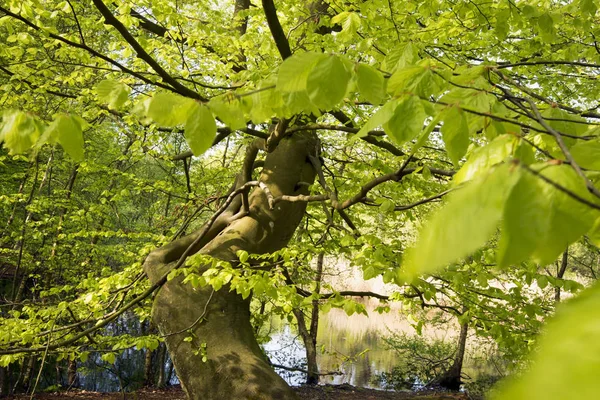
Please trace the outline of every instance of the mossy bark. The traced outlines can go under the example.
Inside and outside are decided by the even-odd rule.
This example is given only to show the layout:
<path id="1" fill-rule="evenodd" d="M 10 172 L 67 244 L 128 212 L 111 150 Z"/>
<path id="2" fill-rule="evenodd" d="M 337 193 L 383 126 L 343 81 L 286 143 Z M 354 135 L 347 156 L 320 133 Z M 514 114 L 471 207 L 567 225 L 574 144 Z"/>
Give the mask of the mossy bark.
<path id="1" fill-rule="evenodd" d="M 295 394 L 283 380 L 272 369 L 257 343 L 250 322 L 249 299 L 245 300 L 225 287 L 211 295 L 212 288 L 195 289 L 176 278 L 166 283 L 156 295 L 153 307 L 153 319 L 162 334 L 168 334 L 189 328 L 207 307 L 206 319 L 192 328 L 194 340 L 186 343 L 183 339 L 190 335 L 186 332 L 166 337 L 166 344 L 183 387 L 190 399 L 218 400 L 225 399 L 295 399 Z M 272 252 L 284 247 L 292 236 L 303 216 L 306 205 L 300 202 L 279 202 L 271 211 L 266 193 L 257 188 L 249 196 L 250 213 L 229 223 L 225 214 L 217 221 L 194 250 L 228 261 L 236 259 L 236 251 L 241 250 L 256 254 Z M 315 173 L 308 156 L 316 153 L 317 141 L 312 133 L 285 138 L 272 153 L 267 154 L 260 180 L 266 184 L 274 197 L 281 195 L 307 194 L 307 184 L 313 183 Z M 155 282 L 173 265 L 185 250 L 197 237 L 196 233 L 154 251 L 147 259 L 144 268 L 150 279 Z M 207 362 L 202 362 L 202 356 L 193 354 L 202 342 L 206 343 Z M 229 216 L 235 214 L 237 205 L 228 210 Z"/>

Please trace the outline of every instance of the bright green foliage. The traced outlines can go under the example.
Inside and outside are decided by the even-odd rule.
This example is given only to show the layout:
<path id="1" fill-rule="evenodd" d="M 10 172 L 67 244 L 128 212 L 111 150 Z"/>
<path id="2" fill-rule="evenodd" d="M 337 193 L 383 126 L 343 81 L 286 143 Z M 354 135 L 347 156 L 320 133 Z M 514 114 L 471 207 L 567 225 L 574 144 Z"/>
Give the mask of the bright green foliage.
<path id="1" fill-rule="evenodd" d="M 493 141 L 487 145 L 474 150 L 453 178 L 453 182 L 457 185 L 470 180 L 482 173 L 486 173 L 491 167 L 504 161 L 513 153 L 519 141 L 516 136 L 506 134 L 496 137 Z"/>
<path id="2" fill-rule="evenodd" d="M 58 115 L 45 131 L 42 138 L 42 142 L 47 142 L 51 144 L 59 142 L 67 154 L 76 161 L 81 162 L 84 156 L 84 142 L 82 132 L 82 123 L 86 123 L 83 121 L 73 116 L 65 115 Z"/>
<path id="3" fill-rule="evenodd" d="M 600 288 L 597 284 L 560 306 L 556 314 L 545 329 L 539 344 L 539 349 L 534 357 L 532 367 L 518 378 L 508 382 L 490 398 L 496 400 L 539 400 L 588 399 L 596 398 L 600 390 L 600 382 L 597 378 L 597 372 L 600 368 L 600 342 L 596 340 L 600 333 Z"/>
<path id="4" fill-rule="evenodd" d="M 443 118 L 444 123 L 441 129 L 442 136 L 447 148 L 448 154 L 453 163 L 458 166 L 459 162 L 466 152 L 469 144 L 469 128 L 466 116 L 462 110 L 458 107 L 454 106 L 445 111 Z"/>
<path id="5" fill-rule="evenodd" d="M 0 128 L 0 141 L 4 141 L 4 146 L 9 149 L 9 154 L 17 154 L 24 153 L 33 147 L 41 133 L 42 128 L 32 116 L 20 111 L 5 111 L 2 117 Z"/>
<path id="6" fill-rule="evenodd" d="M 409 277 L 413 277 L 421 273 L 433 271 L 470 254 L 484 245 L 496 229 L 502 217 L 505 203 L 508 195 L 513 187 L 523 174 L 516 165 L 505 164 L 469 183 L 463 188 L 457 190 L 450 198 L 445 206 L 441 209 L 429 220 L 421 231 L 416 246 L 411 249 L 406 261 L 405 270 Z"/>
<path id="7" fill-rule="evenodd" d="M 374 105 L 380 104 L 384 97 L 385 93 L 385 81 L 383 75 L 376 69 L 369 65 L 359 63 L 356 67 L 357 84 L 360 92 L 363 97 Z"/>
<path id="8" fill-rule="evenodd" d="M 195 155 L 201 155 L 212 145 L 217 129 L 215 120 L 211 112 L 206 106 L 199 104 L 194 104 L 188 117 L 185 124 L 185 137 L 188 144 Z"/>
<path id="9" fill-rule="evenodd" d="M 247 124 L 239 100 L 226 96 L 223 97 L 217 97 L 212 99 L 208 104 L 208 106 L 215 115 L 227 125 L 233 129 L 241 129 Z"/>
<path id="10" fill-rule="evenodd" d="M 112 109 L 119 109 L 127 101 L 130 91 L 129 87 L 123 84 L 109 79 L 107 79 L 100 82 L 96 87 L 96 91 L 98 98 L 99 102 L 105 103 Z"/>
<path id="11" fill-rule="evenodd" d="M 390 120 L 395 114 L 398 104 L 397 100 L 393 100 L 388 102 L 384 105 L 367 121 L 356 135 L 358 138 L 363 137 L 368 135 L 369 131 L 374 130 L 382 125 L 387 124 Z"/>
<path id="12" fill-rule="evenodd" d="M 331 24 L 341 24 L 342 30 L 340 33 L 340 38 L 345 41 L 351 40 L 361 26 L 361 22 L 360 17 L 357 13 L 345 11 L 339 14 L 338 14 L 331 19 Z"/>
<path id="13" fill-rule="evenodd" d="M 275 255 L 239 254 L 240 265 L 200 260 L 211 268 L 201 274 L 192 264 L 173 272 L 192 286 L 228 290 L 270 305 L 272 312 L 287 318 L 294 309 L 308 309 L 316 299 L 324 310 L 336 306 L 351 313 L 363 310 L 325 285 L 329 300 L 300 296 L 298 288 L 316 290 L 313 253 L 351 260 L 366 279 L 381 277 L 385 283 L 401 283 L 391 298 L 412 308 L 417 329 L 432 315 L 413 311 L 435 307 L 438 299 L 480 336 L 492 339 L 516 361 L 535 348 L 535 338 L 545 317 L 553 310 L 556 292 L 574 293 L 580 287 L 573 276 L 559 277 L 553 265 L 569 245 L 569 274 L 577 260 L 586 259 L 575 272 L 584 276 L 600 242 L 597 192 L 600 148 L 598 141 L 598 2 L 589 0 L 567 2 L 401 1 L 275 1 L 283 33 L 276 44 L 259 1 L 234 16 L 234 2 L 143 0 L 104 3 L 131 36 L 123 37 L 115 27 L 97 23 L 105 19 L 92 2 L 9 0 L 0 5 L 0 195 L 0 263 L 19 278 L 0 289 L 3 299 L 24 301 L 0 316 L 0 352 L 13 345 L 42 348 L 49 336 L 39 333 L 73 323 L 72 319 L 100 318 L 122 300 L 113 294 L 133 284 L 123 297 L 126 302 L 147 287 L 145 280 L 133 281 L 148 250 L 197 229 L 215 210 L 240 170 L 243 147 L 257 137 L 268 138 L 279 121 L 290 123 L 282 136 L 313 133 L 320 139 L 323 181 L 310 186 L 310 193 L 332 198 L 307 203 L 307 214 L 290 246 Z M 84 359 L 95 349 L 154 348 L 156 337 L 114 336 L 107 330 L 94 333 L 95 347 L 84 337 L 63 348 Z M 132 311 L 138 321 L 149 317 L 148 301 Z M 23 361 L 22 355 L 2 355 L 0 365 Z M 575 361 L 578 353 L 558 354 L 560 363 Z M 413 286 L 403 285 L 405 275 L 412 277 Z M 64 331 L 65 338 L 73 338 L 77 331 Z M 570 165 L 567 148 L 577 165 Z M 283 278 L 288 271 L 295 284 Z M 573 332 L 580 334 L 574 317 Z"/>
<path id="14" fill-rule="evenodd" d="M 441 85 L 443 84 L 441 78 L 432 71 L 432 68 L 428 61 L 416 66 L 410 66 L 396 71 L 390 78 L 388 82 L 388 91 L 394 95 L 400 95 L 406 93 L 415 94 L 419 96 L 426 97 L 433 94 L 438 94 Z"/>
<path id="15" fill-rule="evenodd" d="M 390 119 L 384 125 L 384 129 L 393 141 L 400 145 L 416 137 L 422 129 L 424 120 L 426 116 L 422 102 L 417 96 L 408 95 L 398 102 Z"/>
<path id="16" fill-rule="evenodd" d="M 147 116 L 160 125 L 169 127 L 184 124 L 188 117 L 190 109 L 193 105 L 193 100 L 188 99 L 181 96 L 170 93 L 161 93 L 163 92 L 154 94 L 149 103 L 147 111 Z"/>
<path id="17" fill-rule="evenodd" d="M 307 86 L 307 81 L 312 70 L 316 63 L 326 58 L 323 54 L 308 52 L 304 53 L 297 53 L 285 60 L 281 65 L 278 72 L 277 89 L 283 92 L 301 92 L 306 90 Z"/>
<path id="18" fill-rule="evenodd" d="M 318 107 L 326 110 L 336 105 L 344 98 L 351 75 L 347 69 L 345 63 L 337 56 L 331 55 L 317 62 L 312 69 L 307 81 L 307 91 L 312 102 Z"/>
<path id="19" fill-rule="evenodd" d="M 502 229 L 502 236 L 499 243 L 498 262 L 499 266 L 507 266 L 531 258 L 543 265 L 553 262 L 566 247 L 579 238 L 591 228 L 593 223 L 600 213 L 583 204 L 551 185 L 526 172 L 514 187 L 506 203 Z M 543 176 L 583 198 L 593 200 L 573 169 L 567 165 L 554 166 L 542 165 L 535 165 L 531 167 L 539 171 Z"/>
<path id="20" fill-rule="evenodd" d="M 600 140 L 594 140 L 577 142 L 570 150 L 573 157 L 578 163 L 581 167 L 588 169 L 595 170 L 600 170 L 600 157 L 597 156 L 600 154 Z"/>

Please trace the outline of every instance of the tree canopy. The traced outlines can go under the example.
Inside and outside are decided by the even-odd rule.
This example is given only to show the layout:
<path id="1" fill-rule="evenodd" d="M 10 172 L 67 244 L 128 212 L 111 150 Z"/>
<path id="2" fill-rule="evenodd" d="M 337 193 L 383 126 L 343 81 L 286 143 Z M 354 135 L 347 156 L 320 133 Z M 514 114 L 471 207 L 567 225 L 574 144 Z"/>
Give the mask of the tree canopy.
<path id="1" fill-rule="evenodd" d="M 131 347 L 155 349 L 165 340 L 183 386 L 191 398 L 228 398 L 233 392 L 270 399 L 289 392 L 261 354 L 252 329 L 250 300 L 268 299 L 280 315 L 317 304 L 323 309 L 340 306 L 350 314 L 366 310 L 349 295 L 372 295 L 384 301 L 400 301 L 413 310 L 434 308 L 449 312 L 482 336 L 493 338 L 503 350 L 519 359 L 535 348 L 537 360 L 523 376 L 499 391 L 498 399 L 592 397 L 600 388 L 594 375 L 600 362 L 597 284 L 587 288 L 564 275 L 569 249 L 600 247 L 600 146 L 598 10 L 597 1 L 405 1 L 387 0 L 313 1 L 120 1 L 0 0 L 0 165 L 2 169 L 0 255 L 3 299 L 0 334 L 0 366 L 55 354 L 73 360 L 85 360 L 92 351 L 103 351 L 102 359 L 113 362 L 118 352 Z M 319 253 L 349 259 L 369 279 L 380 276 L 398 288 L 390 297 L 322 287 L 313 270 Z M 113 335 L 109 326 L 128 313 L 145 322 L 153 305 L 152 318 L 158 329 L 139 337 Z M 535 289 L 571 292 L 576 297 L 561 308 L 540 341 L 536 341 L 544 319 L 554 310 L 554 299 Z"/>

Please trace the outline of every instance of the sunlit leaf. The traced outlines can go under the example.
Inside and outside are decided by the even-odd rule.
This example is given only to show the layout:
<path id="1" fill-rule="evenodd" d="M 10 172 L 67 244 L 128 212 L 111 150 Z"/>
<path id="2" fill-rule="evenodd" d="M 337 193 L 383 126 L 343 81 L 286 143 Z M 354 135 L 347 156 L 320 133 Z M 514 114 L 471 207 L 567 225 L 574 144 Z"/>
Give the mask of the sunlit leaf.
<path id="1" fill-rule="evenodd" d="M 25 153 L 32 148 L 38 139 L 43 128 L 41 124 L 35 120 L 32 116 L 27 113 L 18 111 L 6 111 L 3 116 L 0 132 L 0 141 L 4 141 L 4 146 L 9 150 L 9 154 L 20 154 Z"/>
<path id="2" fill-rule="evenodd" d="M 314 65 L 320 60 L 328 56 L 324 55 L 325 54 L 310 52 L 298 52 L 285 60 L 282 64 L 279 69 L 277 80 L 277 89 L 284 92 L 294 92 L 306 90 L 308 77 Z"/>
<path id="3" fill-rule="evenodd" d="M 530 257 L 535 261 L 543 265 L 551 263 L 572 243 L 592 228 L 593 223 L 600 213 L 573 198 L 557 188 L 530 173 L 524 173 L 513 189 L 506 203 L 502 227 L 502 234 L 497 252 L 498 264 L 503 267 L 523 261 Z M 581 179 L 569 165 L 543 166 L 538 165 L 531 168 L 539 169 L 542 175 L 573 193 L 585 199 L 592 200 Z"/>
<path id="4" fill-rule="evenodd" d="M 346 93 L 351 74 L 338 56 L 331 55 L 317 62 L 312 69 L 307 81 L 307 91 L 312 102 L 318 107 L 322 109 L 329 109 L 335 106 L 341 101 Z"/>
<path id="5" fill-rule="evenodd" d="M 357 82 L 360 93 L 366 100 L 375 105 L 380 104 L 385 94 L 385 83 L 383 75 L 377 69 L 365 64 L 359 64 L 356 68 Z"/>
<path id="6" fill-rule="evenodd" d="M 453 180 L 454 184 L 460 184 L 472 179 L 478 175 L 487 172 L 493 166 L 505 160 L 513 151 L 518 142 L 517 136 L 506 134 L 498 137 L 488 144 L 474 150 L 459 171 L 454 175 Z"/>
<path id="7" fill-rule="evenodd" d="M 194 104 L 188 118 L 185 123 L 185 137 L 188 144 L 194 155 L 198 156 L 204 153 L 213 143 L 217 130 L 215 119 L 211 112 L 206 106 L 199 104 Z"/>
<path id="8" fill-rule="evenodd" d="M 160 125 L 169 127 L 183 124 L 186 120 L 190 109 L 195 101 L 172 93 L 156 93 L 151 100 L 148 107 L 148 117 L 158 124 Z"/>
<path id="9" fill-rule="evenodd" d="M 121 83 L 113 80 L 108 79 L 100 82 L 96 87 L 96 92 L 100 101 L 107 104 L 111 109 L 119 109 L 127 100 L 130 92 L 130 88 L 128 86 Z"/>
<path id="10" fill-rule="evenodd" d="M 597 378 L 597 373 L 600 368 L 600 302 L 600 285 L 596 284 L 559 307 L 556 314 L 548 324 L 539 342 L 539 348 L 536 352 L 531 367 L 520 376 L 507 381 L 491 396 L 491 400 L 553 400 L 576 399 L 595 399 L 600 391 L 600 382 Z"/>
<path id="11" fill-rule="evenodd" d="M 393 141 L 400 145 L 416 137 L 423 128 L 424 120 L 426 116 L 421 100 L 416 96 L 407 96 L 400 101 L 396 107 L 392 116 L 384 126 L 385 131 Z"/>
<path id="12" fill-rule="evenodd" d="M 463 112 L 459 107 L 451 107 L 446 111 L 444 113 L 443 120 L 444 122 L 441 129 L 442 136 L 445 143 L 448 154 L 455 166 L 457 166 L 459 161 L 466 153 L 469 143 L 469 128 L 466 117 Z"/>
<path id="13" fill-rule="evenodd" d="M 570 150 L 571 154 L 577 163 L 582 167 L 588 169 L 596 170 L 600 170 L 600 140 L 593 140 L 589 141 L 578 141 Z"/>
<path id="14" fill-rule="evenodd" d="M 469 183 L 452 194 L 444 206 L 440 209 L 424 224 L 414 248 L 410 249 L 403 267 L 404 273 L 409 277 L 413 277 L 419 274 L 431 272 L 467 256 L 485 244 L 496 229 L 502 217 L 506 200 L 512 189 L 522 173 L 519 168 L 511 164 L 503 164 L 488 173 Z"/>

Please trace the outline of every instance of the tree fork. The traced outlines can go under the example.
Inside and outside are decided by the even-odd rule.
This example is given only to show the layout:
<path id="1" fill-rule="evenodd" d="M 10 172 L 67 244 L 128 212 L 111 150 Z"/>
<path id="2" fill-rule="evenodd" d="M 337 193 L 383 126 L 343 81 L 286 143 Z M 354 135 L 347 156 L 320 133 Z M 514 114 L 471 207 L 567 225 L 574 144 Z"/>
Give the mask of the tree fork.
<path id="1" fill-rule="evenodd" d="M 165 340 L 179 378 L 189 398 L 193 400 L 200 399 L 295 399 L 295 393 L 272 369 L 255 339 L 250 320 L 249 299 L 244 299 L 226 286 L 211 296 L 212 287 L 196 289 L 182 283 L 182 278 L 178 277 L 166 283 L 155 297 L 153 308 L 153 319 L 163 335 L 167 335 Z M 233 221 L 193 250 L 227 261 L 236 261 L 236 251 L 241 250 L 256 254 L 273 252 L 285 246 L 293 235 L 303 216 L 306 203 L 281 203 L 270 210 L 267 197 L 262 189 L 255 189 L 248 198 L 249 208 L 247 215 Z M 267 154 L 260 179 L 274 196 L 309 193 L 306 185 L 298 185 L 299 182 L 314 182 L 315 172 L 308 155 L 316 155 L 318 141 L 313 132 L 303 132 L 284 138 L 272 153 Z M 198 234 L 193 234 L 154 251 L 146 260 L 144 268 L 152 282 L 174 266 L 174 262 L 193 241 Z M 202 355 L 193 355 L 202 343 L 206 343 L 206 362 L 202 362 Z M 195 319 L 207 308 L 206 318 L 201 323 L 194 325 Z M 194 338 L 191 342 L 183 341 L 188 335 Z M 251 148 L 249 154 L 255 154 Z"/>

